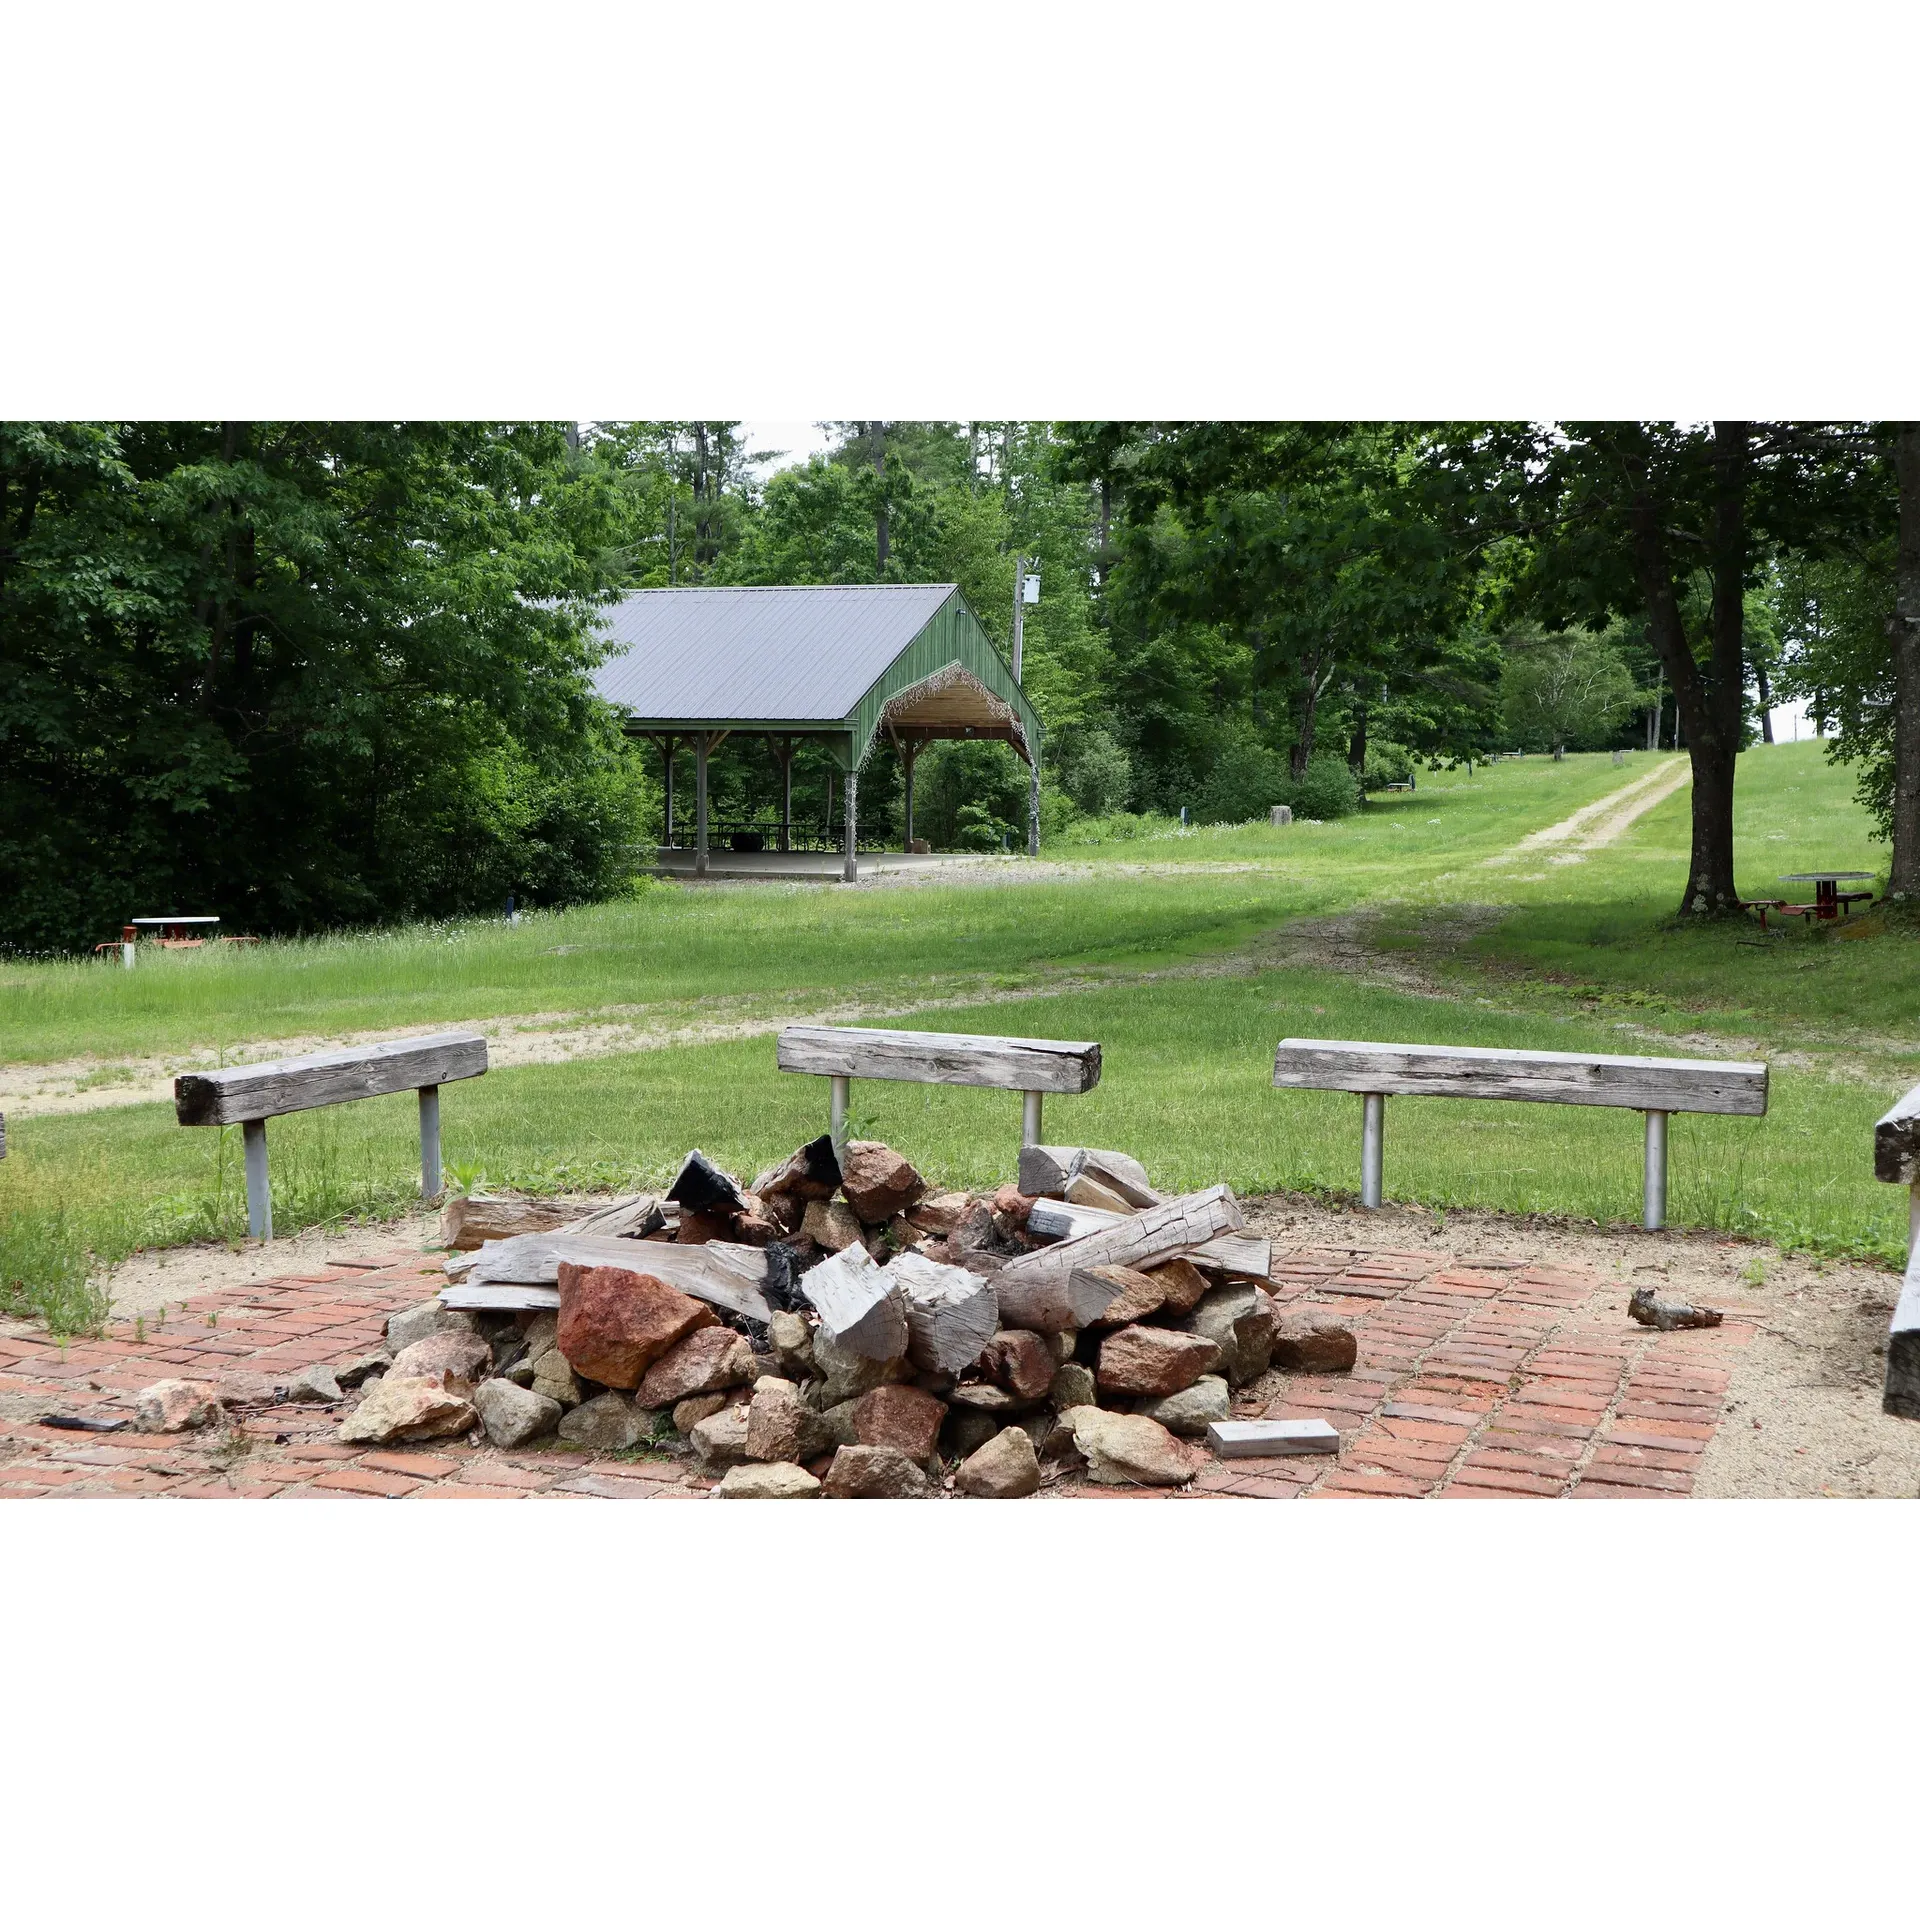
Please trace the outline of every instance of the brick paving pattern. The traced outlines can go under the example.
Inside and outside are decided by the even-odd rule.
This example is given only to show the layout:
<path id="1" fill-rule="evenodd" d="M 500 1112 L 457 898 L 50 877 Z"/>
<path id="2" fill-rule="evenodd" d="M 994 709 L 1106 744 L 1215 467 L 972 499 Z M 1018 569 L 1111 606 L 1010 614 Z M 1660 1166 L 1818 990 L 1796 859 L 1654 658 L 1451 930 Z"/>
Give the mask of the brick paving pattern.
<path id="1" fill-rule="evenodd" d="M 1213 1464 L 1186 1493 L 1087 1487 L 1076 1472 L 1050 1471 L 1052 1492 L 1084 1498 L 1193 1497 L 1684 1498 L 1723 1411 L 1729 1373 L 1714 1358 L 1751 1336 L 1749 1325 L 1656 1336 L 1625 1320 L 1626 1286 L 1587 1271 L 1338 1248 L 1276 1249 L 1273 1279 L 1282 1305 L 1318 1304 L 1351 1318 L 1360 1356 L 1351 1374 L 1292 1377 L 1266 1406 L 1239 1395 L 1236 1416 L 1323 1417 L 1342 1432 L 1340 1455 Z M 701 1498 L 710 1485 L 677 1459 L 627 1459 L 537 1447 L 508 1455 L 458 1439 L 405 1447 L 347 1446 L 334 1438 L 338 1411 L 274 1401 L 275 1387 L 316 1361 L 338 1364 L 379 1349 L 386 1315 L 430 1295 L 440 1263 L 415 1261 L 369 1271 L 343 1268 L 202 1296 L 135 1339 L 132 1328 L 64 1345 L 34 1328 L 0 1332 L 0 1498 L 155 1496 L 169 1498 Z M 140 1387 L 168 1377 L 204 1378 L 238 1400 L 228 1427 L 206 1435 L 77 1434 L 38 1425 L 43 1413 L 127 1414 Z"/>

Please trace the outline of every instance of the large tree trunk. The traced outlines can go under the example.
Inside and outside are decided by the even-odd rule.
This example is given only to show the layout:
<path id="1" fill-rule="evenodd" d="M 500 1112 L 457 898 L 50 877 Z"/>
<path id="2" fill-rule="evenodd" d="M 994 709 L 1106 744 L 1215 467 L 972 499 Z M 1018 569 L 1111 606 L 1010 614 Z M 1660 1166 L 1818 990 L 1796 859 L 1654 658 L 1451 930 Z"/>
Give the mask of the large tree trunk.
<path id="1" fill-rule="evenodd" d="M 1744 599 L 1747 563 L 1746 493 L 1750 432 L 1747 422 L 1713 423 L 1714 503 L 1709 544 L 1712 602 L 1709 660 L 1704 670 L 1695 659 L 1684 630 L 1665 529 L 1642 448 L 1635 461 L 1637 485 L 1630 509 L 1637 572 L 1648 615 L 1649 635 L 1674 687 L 1677 734 L 1681 721 L 1692 766 L 1692 841 L 1690 870 L 1680 909 L 1685 914 L 1733 913 L 1740 907 L 1734 880 L 1733 802 L 1735 769 L 1744 727 Z"/>
<path id="2" fill-rule="evenodd" d="M 1920 422 L 1901 422 L 1896 428 L 1895 459 L 1899 498 L 1895 610 L 1892 635 L 1896 709 L 1892 803 L 1892 856 L 1889 891 L 1910 900 L 1920 897 Z"/>

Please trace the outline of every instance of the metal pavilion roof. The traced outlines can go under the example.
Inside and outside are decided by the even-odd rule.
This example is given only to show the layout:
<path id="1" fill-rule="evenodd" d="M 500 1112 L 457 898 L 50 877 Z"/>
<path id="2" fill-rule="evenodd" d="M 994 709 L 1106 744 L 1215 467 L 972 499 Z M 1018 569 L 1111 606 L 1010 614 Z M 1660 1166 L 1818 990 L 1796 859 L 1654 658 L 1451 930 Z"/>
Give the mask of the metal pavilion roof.
<path id="1" fill-rule="evenodd" d="M 732 721 L 819 723 L 845 720 L 957 589 L 952 583 L 928 585 L 713 587 L 638 590 L 602 612 L 614 650 L 594 675 L 596 692 L 638 718 L 691 725 Z"/>

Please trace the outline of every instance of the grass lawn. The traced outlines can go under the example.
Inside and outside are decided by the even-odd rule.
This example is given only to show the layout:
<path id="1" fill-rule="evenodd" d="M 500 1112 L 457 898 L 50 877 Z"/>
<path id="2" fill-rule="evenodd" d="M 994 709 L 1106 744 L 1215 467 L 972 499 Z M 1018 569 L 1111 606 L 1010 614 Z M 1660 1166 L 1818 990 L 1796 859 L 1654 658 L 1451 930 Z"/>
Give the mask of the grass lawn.
<path id="1" fill-rule="evenodd" d="M 1869 1130 L 1891 1095 L 1919 1076 L 1920 945 L 1899 935 L 1862 939 L 1668 927 L 1686 868 L 1686 788 L 1662 802 L 1613 843 L 1564 866 L 1531 855 L 1490 866 L 1526 836 L 1645 775 L 1645 755 L 1521 761 L 1423 783 L 1351 821 L 1287 830 L 1236 828 L 1086 850 L 1081 872 L 1019 885 L 651 890 L 633 901 L 536 919 L 166 957 L 133 973 L 75 964 L 0 967 L 0 1059 L 19 1063 L 493 1016 L 643 1007 L 682 1019 L 821 1005 L 850 990 L 921 1001 L 974 986 L 1059 990 L 916 1019 L 915 1025 L 1099 1039 L 1106 1077 L 1093 1095 L 1049 1102 L 1048 1133 L 1135 1151 L 1164 1183 L 1351 1192 L 1358 1183 L 1358 1101 L 1272 1091 L 1272 1045 L 1285 1034 L 1652 1052 L 1668 1033 L 1715 1032 L 1780 1052 L 1765 1120 L 1678 1116 L 1673 1126 L 1672 1220 L 1796 1245 L 1894 1257 L 1904 1234 L 1904 1196 L 1872 1181 Z M 750 1173 L 825 1123 L 825 1086 L 777 1071 L 765 1036 L 500 1071 L 443 1096 L 447 1159 L 457 1175 L 498 1185 L 606 1187 L 661 1179 L 693 1144 Z M 11 1121 L 14 1155 L 0 1167 L 0 1296 L 76 1328 L 99 1310 L 94 1261 L 244 1230 L 237 1137 L 178 1127 L 162 1104 Z M 1641 1121 L 1633 1112 L 1402 1099 L 1388 1105 L 1386 1187 L 1393 1198 L 1611 1219 L 1638 1218 Z M 279 1226 L 402 1211 L 417 1179 L 412 1101 L 392 1098 L 274 1122 L 271 1135 Z M 1804 865 L 1880 866 L 1845 776 L 1806 745 L 1748 753 L 1741 764 L 1742 889 Z M 1009 1175 L 1020 1121 L 1013 1095 L 859 1083 L 855 1127 L 890 1139 L 942 1181 L 981 1184 Z M 1381 942 L 1443 980 L 1451 998 L 1411 992 L 1382 975 L 1280 959 L 1260 941 L 1289 920 L 1381 907 Z M 1496 921 L 1465 941 L 1435 936 L 1467 906 Z"/>

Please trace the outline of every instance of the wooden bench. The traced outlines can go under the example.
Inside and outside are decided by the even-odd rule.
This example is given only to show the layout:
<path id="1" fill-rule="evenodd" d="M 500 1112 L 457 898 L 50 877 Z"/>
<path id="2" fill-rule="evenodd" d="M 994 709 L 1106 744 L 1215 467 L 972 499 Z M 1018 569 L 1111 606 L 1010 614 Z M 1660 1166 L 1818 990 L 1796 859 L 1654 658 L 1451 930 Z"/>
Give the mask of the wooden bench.
<path id="1" fill-rule="evenodd" d="M 776 1060 L 781 1071 L 822 1075 L 830 1078 L 830 1129 L 836 1150 L 845 1145 L 851 1081 L 856 1078 L 986 1087 L 1020 1091 L 1023 1095 L 1023 1145 L 1041 1145 L 1042 1101 L 1046 1093 L 1078 1094 L 1091 1090 L 1101 1078 L 1101 1048 L 1095 1043 L 911 1031 L 792 1025 L 779 1034 Z"/>
<path id="2" fill-rule="evenodd" d="M 1397 1094 L 1496 1099 L 1629 1108 L 1644 1111 L 1646 1124 L 1643 1223 L 1650 1231 L 1665 1226 L 1668 1117 L 1674 1111 L 1760 1116 L 1767 1110 L 1768 1068 L 1761 1063 L 1286 1038 L 1278 1045 L 1273 1077 L 1275 1087 L 1353 1092 L 1363 1097 L 1362 1205 L 1371 1208 L 1381 1205 L 1385 1097 Z"/>
<path id="3" fill-rule="evenodd" d="M 1904 1418 L 1920 1419 L 1920 1087 L 1913 1088 L 1877 1122 L 1875 1132 L 1875 1176 L 1880 1180 L 1909 1186 L 1909 1251 L 1901 1291 L 1890 1326 L 1882 1410 Z"/>
<path id="4" fill-rule="evenodd" d="M 250 1236 L 263 1241 L 273 1238 L 266 1140 L 266 1120 L 287 1114 L 406 1090 L 418 1091 L 423 1197 L 434 1201 L 442 1191 L 438 1088 L 444 1083 L 484 1075 L 488 1065 L 486 1041 L 475 1034 L 451 1032 L 327 1052 L 177 1077 L 174 1084 L 178 1123 L 188 1126 L 240 1124 L 243 1136 Z"/>

